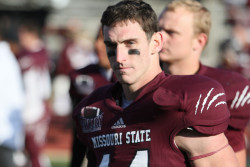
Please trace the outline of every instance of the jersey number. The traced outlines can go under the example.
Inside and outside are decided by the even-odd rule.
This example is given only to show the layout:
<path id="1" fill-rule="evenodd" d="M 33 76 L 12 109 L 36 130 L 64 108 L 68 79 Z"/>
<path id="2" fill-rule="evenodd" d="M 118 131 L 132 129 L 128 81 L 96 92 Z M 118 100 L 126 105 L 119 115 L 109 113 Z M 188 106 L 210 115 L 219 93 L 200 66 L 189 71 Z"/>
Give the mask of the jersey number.
<path id="1" fill-rule="evenodd" d="M 148 150 L 139 150 L 141 151 L 137 151 L 135 156 L 132 161 L 130 165 L 130 167 L 148 167 Z M 108 167 L 109 165 L 110 158 L 110 154 L 104 154 L 101 162 L 99 167 Z"/>

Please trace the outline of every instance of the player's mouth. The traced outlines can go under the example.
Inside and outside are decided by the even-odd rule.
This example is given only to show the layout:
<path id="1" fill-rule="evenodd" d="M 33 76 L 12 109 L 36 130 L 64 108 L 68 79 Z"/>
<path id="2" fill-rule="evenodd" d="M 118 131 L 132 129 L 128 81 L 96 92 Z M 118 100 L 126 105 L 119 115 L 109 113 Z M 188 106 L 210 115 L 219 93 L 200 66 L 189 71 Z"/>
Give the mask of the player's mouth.
<path id="1" fill-rule="evenodd" d="M 115 71 L 118 73 L 123 74 L 127 73 L 133 69 L 130 67 L 117 67 L 119 68 L 115 68 Z"/>

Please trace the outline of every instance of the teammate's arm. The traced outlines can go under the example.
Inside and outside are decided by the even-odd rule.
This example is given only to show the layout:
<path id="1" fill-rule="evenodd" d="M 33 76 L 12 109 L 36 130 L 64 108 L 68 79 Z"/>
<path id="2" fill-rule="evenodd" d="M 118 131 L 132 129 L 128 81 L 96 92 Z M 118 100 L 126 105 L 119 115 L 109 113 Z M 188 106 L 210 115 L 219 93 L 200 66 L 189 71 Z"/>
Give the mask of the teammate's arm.
<path id="1" fill-rule="evenodd" d="M 224 134 L 224 133 L 212 136 L 207 136 L 200 133 L 194 130 L 186 129 L 180 132 L 175 138 L 175 142 L 177 147 L 181 150 L 185 152 L 189 158 L 190 164 L 192 164 L 192 166 L 199 167 L 219 167 L 223 166 L 232 167 L 237 167 L 239 166 L 234 152 L 230 145 L 229 146 L 228 141 Z"/>

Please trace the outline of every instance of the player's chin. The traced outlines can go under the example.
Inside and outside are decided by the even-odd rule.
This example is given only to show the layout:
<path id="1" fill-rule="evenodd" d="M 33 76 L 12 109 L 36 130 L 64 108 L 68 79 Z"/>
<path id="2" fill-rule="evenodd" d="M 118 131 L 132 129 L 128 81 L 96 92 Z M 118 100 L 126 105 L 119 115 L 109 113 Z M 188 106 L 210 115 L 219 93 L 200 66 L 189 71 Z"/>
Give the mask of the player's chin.
<path id="1" fill-rule="evenodd" d="M 159 55 L 161 61 L 165 61 L 169 60 L 169 55 L 165 52 L 160 52 Z"/>
<path id="2" fill-rule="evenodd" d="M 130 78 L 124 75 L 120 75 L 118 78 L 118 81 L 122 84 L 128 84 L 128 85 L 132 82 L 130 81 L 131 79 Z"/>

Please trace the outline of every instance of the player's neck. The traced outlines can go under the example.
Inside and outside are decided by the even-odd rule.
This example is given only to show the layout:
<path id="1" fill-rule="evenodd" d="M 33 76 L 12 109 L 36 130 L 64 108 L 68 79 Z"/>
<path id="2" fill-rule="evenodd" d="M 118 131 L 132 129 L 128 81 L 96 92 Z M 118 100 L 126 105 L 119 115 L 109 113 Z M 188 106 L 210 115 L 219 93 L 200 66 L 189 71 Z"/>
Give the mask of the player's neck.
<path id="1" fill-rule="evenodd" d="M 196 74 L 199 69 L 199 62 L 197 61 L 198 62 L 192 61 L 194 62 L 189 62 L 181 61 L 183 62 L 179 62 L 169 63 L 167 69 L 168 67 L 168 71 L 170 74 L 177 75 L 191 75 Z"/>
<path id="2" fill-rule="evenodd" d="M 154 79 L 158 74 L 162 72 L 162 70 L 159 65 L 159 67 L 155 67 L 155 69 L 154 70 L 150 70 L 146 73 L 148 74 L 143 76 L 139 79 L 133 84 L 122 84 L 124 94 L 126 99 L 129 100 L 133 100 L 138 96 L 140 92 L 142 87 L 143 87 Z"/>

